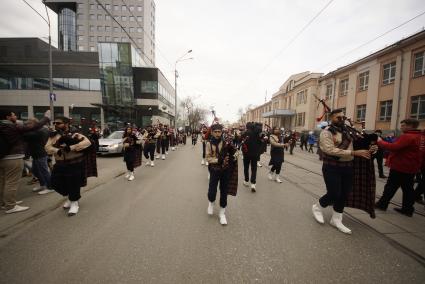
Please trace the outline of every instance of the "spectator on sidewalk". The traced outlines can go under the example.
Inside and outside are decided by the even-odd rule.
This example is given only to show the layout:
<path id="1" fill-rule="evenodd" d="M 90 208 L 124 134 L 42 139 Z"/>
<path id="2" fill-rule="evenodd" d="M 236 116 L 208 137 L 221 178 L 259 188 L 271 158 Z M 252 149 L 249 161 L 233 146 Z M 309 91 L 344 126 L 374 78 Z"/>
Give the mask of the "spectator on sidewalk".
<path id="1" fill-rule="evenodd" d="M 313 148 L 313 147 L 316 142 L 316 138 L 313 132 L 314 131 L 310 131 L 308 137 L 308 143 L 309 147 L 308 152 L 314 153 Z"/>
<path id="2" fill-rule="evenodd" d="M 49 136 L 49 129 L 45 126 L 37 130 L 29 132 L 24 134 L 24 138 L 27 143 L 28 151 L 32 158 L 32 171 L 34 176 L 36 176 L 40 184 L 40 185 L 32 189 L 34 192 L 38 192 L 41 196 L 55 191 L 51 189 L 50 178 L 50 174 L 48 164 L 48 156 L 46 151 L 44 147 L 47 141 Z M 39 121 L 35 118 L 27 120 L 27 124 L 29 127 L 36 125 Z"/>
<path id="3" fill-rule="evenodd" d="M 377 159 L 376 160 L 378 167 L 379 174 L 379 178 L 386 178 L 385 174 L 384 176 L 383 168 L 384 150 L 383 151 L 382 147 L 378 147 L 378 150 L 372 157 L 373 160 Z M 375 133 L 378 137 L 382 137 L 382 131 L 379 129 L 375 131 Z"/>
<path id="4" fill-rule="evenodd" d="M 23 135 L 28 132 L 36 130 L 40 128 L 44 125 L 49 122 L 50 111 L 45 112 L 43 119 L 31 126 L 17 124 L 17 117 L 14 112 L 8 111 L 0 110 L 0 152 L 0 199 L 1 205 L 5 207 L 7 214 L 24 211 L 29 209 L 29 207 L 17 205 L 16 196 L 22 174 L 24 153 L 25 153 Z"/>
<path id="5" fill-rule="evenodd" d="M 402 208 L 394 208 L 395 211 L 404 215 L 411 217 L 413 217 L 415 196 L 414 195 L 414 176 L 421 170 L 422 157 L 419 153 L 421 140 L 421 133 L 418 129 L 419 121 L 415 119 L 406 119 L 401 122 L 401 129 L 403 133 L 395 142 L 391 143 L 386 142 L 379 138 L 378 139 L 378 146 L 390 152 L 388 159 L 390 170 L 389 176 L 382 196 L 376 204 L 376 208 L 382 210 L 386 210 L 391 200 L 400 186 L 403 192 Z"/>

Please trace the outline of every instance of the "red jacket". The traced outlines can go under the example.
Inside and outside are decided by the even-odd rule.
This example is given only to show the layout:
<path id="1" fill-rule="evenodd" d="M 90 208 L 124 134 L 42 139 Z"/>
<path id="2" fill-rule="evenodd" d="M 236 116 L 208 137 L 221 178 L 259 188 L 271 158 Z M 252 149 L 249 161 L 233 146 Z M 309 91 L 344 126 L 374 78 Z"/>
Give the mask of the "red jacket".
<path id="1" fill-rule="evenodd" d="M 421 139 L 422 133 L 418 130 L 405 131 L 394 143 L 389 143 L 382 140 L 378 142 L 378 146 L 382 147 L 385 150 L 391 151 L 387 161 L 390 168 L 391 169 L 404 173 L 408 173 L 415 174 L 420 172 L 422 163 L 422 154 L 420 150 Z"/>

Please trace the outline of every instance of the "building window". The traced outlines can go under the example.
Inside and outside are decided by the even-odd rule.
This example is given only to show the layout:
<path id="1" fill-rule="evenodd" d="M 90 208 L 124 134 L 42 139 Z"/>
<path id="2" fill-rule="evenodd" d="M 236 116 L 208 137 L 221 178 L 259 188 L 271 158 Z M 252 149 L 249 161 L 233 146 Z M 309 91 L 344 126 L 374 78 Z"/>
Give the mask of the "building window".
<path id="1" fill-rule="evenodd" d="M 114 5 L 114 10 L 117 11 L 119 10 L 119 6 L 118 5 Z"/>
<path id="2" fill-rule="evenodd" d="M 360 73 L 359 76 L 359 91 L 364 91 L 368 89 L 369 75 L 369 71 L 365 71 L 367 72 Z"/>
<path id="3" fill-rule="evenodd" d="M 413 96 L 411 99 L 411 118 L 421 119 L 425 119 L 425 95 L 420 95 L 422 96 Z"/>
<path id="4" fill-rule="evenodd" d="M 142 7 L 141 6 L 137 6 L 137 11 L 141 12 L 142 11 Z"/>
<path id="5" fill-rule="evenodd" d="M 356 115 L 357 113 L 356 120 L 359 121 L 365 121 L 366 109 L 366 105 L 359 105 L 357 106 Z"/>
<path id="6" fill-rule="evenodd" d="M 383 67 L 383 85 L 386 85 L 394 82 L 395 80 L 396 66 L 396 62 L 390 62 L 392 63 L 385 64 Z"/>
<path id="7" fill-rule="evenodd" d="M 111 5 L 110 4 L 106 4 L 105 6 L 107 10 L 110 10 L 111 9 Z"/>
<path id="8" fill-rule="evenodd" d="M 133 22 L 134 20 L 134 18 L 135 17 L 131 16 L 128 18 L 130 19 L 128 20 Z"/>
<path id="9" fill-rule="evenodd" d="M 93 4 L 90 5 L 90 10 L 94 10 L 95 9 L 95 5 Z"/>
<path id="10" fill-rule="evenodd" d="M 305 124 L 305 112 L 301 113 L 297 113 L 296 116 L 296 126 L 304 126 Z"/>
<path id="11" fill-rule="evenodd" d="M 119 42 L 119 38 L 118 37 L 114 37 L 114 42 Z"/>
<path id="12" fill-rule="evenodd" d="M 348 93 L 348 86 L 349 80 L 347 77 L 346 79 L 342 79 L 340 82 L 339 87 L 339 96 L 346 96 Z"/>
<path id="13" fill-rule="evenodd" d="M 102 36 L 98 36 L 97 38 L 98 42 L 102 41 L 103 40 Z"/>
<path id="14" fill-rule="evenodd" d="M 127 38 L 126 37 L 122 37 L 121 40 L 121 42 L 127 42 Z"/>
<path id="15" fill-rule="evenodd" d="M 84 46 L 78 46 L 78 50 L 80 51 L 84 51 Z"/>
<path id="16" fill-rule="evenodd" d="M 140 38 L 138 38 L 137 41 L 139 43 L 143 43 L 143 40 Z"/>
<path id="17" fill-rule="evenodd" d="M 333 88 L 332 84 L 328 84 L 326 87 L 325 101 L 326 100 L 332 99 L 332 96 Z"/>
<path id="18" fill-rule="evenodd" d="M 389 101 L 384 101 L 380 102 L 380 113 L 379 120 L 382 121 L 389 121 L 391 120 L 392 108 L 392 100 L 387 100 Z"/>
<path id="19" fill-rule="evenodd" d="M 142 31 L 143 33 L 142 28 L 137 28 L 137 32 L 140 33 L 142 33 Z"/>
<path id="20" fill-rule="evenodd" d="M 126 11 L 127 9 L 127 8 L 124 4 L 122 7 L 122 11 Z"/>
<path id="21" fill-rule="evenodd" d="M 84 26 L 80 25 L 78 25 L 78 31 L 83 31 L 84 30 Z"/>
<path id="22" fill-rule="evenodd" d="M 96 18 L 94 14 L 90 14 L 90 20 L 95 20 Z"/>
<path id="23" fill-rule="evenodd" d="M 99 14 L 97 16 L 97 20 L 103 20 L 103 15 Z"/>
<path id="24" fill-rule="evenodd" d="M 134 6 L 132 5 L 130 5 L 129 8 L 130 11 L 134 11 Z"/>
<path id="25" fill-rule="evenodd" d="M 106 21 L 110 21 L 111 19 L 112 18 L 108 15 L 105 15 L 105 19 Z"/>
<path id="26" fill-rule="evenodd" d="M 95 37 L 94 36 L 90 36 L 90 39 L 89 37 L 90 42 L 94 42 L 95 41 Z"/>
<path id="27" fill-rule="evenodd" d="M 423 52 L 416 53 L 414 56 L 414 61 L 415 59 L 414 66 L 414 77 L 425 75 L 425 51 L 421 51 Z"/>
<path id="28" fill-rule="evenodd" d="M 129 30 L 130 33 L 134 33 L 135 32 L 135 28 L 134 27 L 130 27 Z"/>
<path id="29" fill-rule="evenodd" d="M 98 10 L 102 10 L 102 5 L 98 4 L 97 7 Z"/>
<path id="30" fill-rule="evenodd" d="M 105 39 L 106 42 L 110 42 L 111 41 L 111 37 L 110 36 L 106 36 Z"/>
<path id="31" fill-rule="evenodd" d="M 94 26 L 90 26 L 90 31 L 94 31 L 95 29 L 95 27 Z"/>
<path id="32" fill-rule="evenodd" d="M 105 26 L 105 30 L 106 32 L 110 32 L 111 31 L 111 27 L 109 26 Z"/>
<path id="33" fill-rule="evenodd" d="M 118 27 L 114 27 L 114 31 L 115 33 L 119 32 L 119 28 Z"/>
<path id="34" fill-rule="evenodd" d="M 121 19 L 123 21 L 127 21 L 127 17 L 126 16 L 122 16 Z"/>
<path id="35" fill-rule="evenodd" d="M 103 26 L 97 26 L 97 31 L 101 32 L 102 30 L 103 32 Z"/>
<path id="36" fill-rule="evenodd" d="M 307 94 L 305 90 L 302 91 L 297 93 L 296 98 L 296 103 L 297 105 L 304 104 L 307 102 Z"/>
<path id="37" fill-rule="evenodd" d="M 90 51 L 93 51 L 91 52 L 95 51 L 95 47 L 94 46 L 90 46 Z"/>
<path id="38" fill-rule="evenodd" d="M 142 22 L 143 20 L 141 16 L 138 16 L 137 19 L 138 22 Z"/>
<path id="39" fill-rule="evenodd" d="M 83 41 L 84 40 L 84 36 L 80 35 L 78 37 L 78 41 Z"/>

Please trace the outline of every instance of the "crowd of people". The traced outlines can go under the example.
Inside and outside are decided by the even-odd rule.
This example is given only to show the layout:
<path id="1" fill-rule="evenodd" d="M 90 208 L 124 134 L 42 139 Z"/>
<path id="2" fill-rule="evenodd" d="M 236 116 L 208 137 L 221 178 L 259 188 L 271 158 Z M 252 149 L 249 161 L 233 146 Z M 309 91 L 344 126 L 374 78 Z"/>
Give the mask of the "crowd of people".
<path id="1" fill-rule="evenodd" d="M 339 108 L 330 112 L 330 122 L 322 127 L 318 139 L 313 131 L 297 134 L 293 131 L 285 131 L 279 128 L 252 122 L 238 128 L 228 129 L 215 120 L 209 128 L 205 125 L 189 134 L 194 148 L 200 138 L 202 146 L 201 164 L 208 167 L 208 202 L 207 214 L 213 215 L 217 191 L 220 191 L 219 223 L 223 225 L 228 224 L 225 213 L 228 195 L 236 195 L 238 184 L 238 159 L 242 155 L 243 175 L 243 185 L 249 188 L 253 194 L 258 191 L 257 182 L 257 168 L 261 165 L 260 158 L 267 150 L 270 144 L 270 154 L 268 179 L 282 184 L 281 173 L 286 150 L 292 155 L 299 139 L 300 148 L 311 153 L 314 145 L 318 144 L 319 156 L 323 163 L 322 172 L 327 191 L 312 208 L 313 217 L 321 224 L 325 223 L 323 212 L 326 207 L 332 206 L 332 217 L 329 223 L 345 234 L 351 234 L 351 230 L 342 223 L 344 208 L 349 207 L 357 208 L 368 212 L 371 218 L 375 218 L 375 209 L 385 211 L 400 186 L 403 192 L 402 207 L 394 209 L 399 213 L 411 217 L 415 211 L 414 206 L 415 201 L 423 203 L 425 175 L 425 132 L 418 130 L 419 121 L 412 119 L 401 120 L 400 128 L 402 132 L 397 138 L 391 133 L 384 138 L 380 129 L 372 133 L 353 127 Z M 81 187 L 86 186 L 88 177 L 97 176 L 96 154 L 99 146 L 100 130 L 94 127 L 90 128 L 88 133 L 81 133 L 80 128 L 73 127 L 69 118 L 61 116 L 55 118 L 51 128 L 48 110 L 42 120 L 30 119 L 24 123 L 19 123 L 14 112 L 0 111 L 0 199 L 2 208 L 8 214 L 29 210 L 28 206 L 21 205 L 21 201 L 15 200 L 24 167 L 24 158 L 30 156 L 32 160 L 31 170 L 39 185 L 32 190 L 41 195 L 56 192 L 67 198 L 63 206 L 71 217 L 78 213 Z M 142 156 L 146 157 L 146 166 L 154 167 L 156 158 L 165 160 L 170 151 L 175 151 L 180 144 L 186 144 L 187 134 L 182 131 L 160 123 L 140 128 L 128 125 L 124 130 L 121 142 L 123 146 L 123 158 L 127 171 L 125 178 L 129 181 L 135 180 L 135 168 L 142 165 Z M 384 174 L 384 160 L 389 169 L 389 174 L 382 196 L 375 202 L 376 181 L 374 160 L 376 159 L 380 178 L 387 178 Z M 418 184 L 414 190 L 415 180 Z"/>

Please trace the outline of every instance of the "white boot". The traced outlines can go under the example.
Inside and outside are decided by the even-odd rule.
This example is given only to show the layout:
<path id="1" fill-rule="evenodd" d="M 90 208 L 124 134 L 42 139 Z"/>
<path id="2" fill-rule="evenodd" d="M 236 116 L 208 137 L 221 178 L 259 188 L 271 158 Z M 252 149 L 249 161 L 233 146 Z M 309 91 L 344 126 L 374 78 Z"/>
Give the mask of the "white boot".
<path id="1" fill-rule="evenodd" d="M 256 184 L 251 184 L 251 192 L 255 193 L 256 191 Z"/>
<path id="2" fill-rule="evenodd" d="M 153 167 L 154 167 L 154 161 L 152 159 L 150 162 L 150 166 Z"/>
<path id="3" fill-rule="evenodd" d="M 269 180 L 273 180 L 274 178 L 275 173 L 273 172 L 269 172 L 268 175 Z"/>
<path id="4" fill-rule="evenodd" d="M 312 206 L 312 212 L 315 219 L 318 223 L 323 224 L 325 223 L 322 211 L 323 207 L 318 203 Z"/>
<path id="5" fill-rule="evenodd" d="M 129 172 L 131 171 L 127 171 L 126 175 L 125 176 L 126 180 L 127 179 L 129 178 L 131 173 Z"/>
<path id="6" fill-rule="evenodd" d="M 209 202 L 208 208 L 207 211 L 208 215 L 213 215 L 214 208 L 214 204 L 213 202 Z"/>
<path id="7" fill-rule="evenodd" d="M 262 167 L 261 163 L 258 161 L 257 164 L 258 167 Z"/>
<path id="8" fill-rule="evenodd" d="M 158 159 L 160 158 L 159 154 L 157 154 L 155 158 Z"/>
<path id="9" fill-rule="evenodd" d="M 148 160 L 145 165 L 145 166 L 149 166 L 150 165 L 150 161 Z"/>
<path id="10" fill-rule="evenodd" d="M 225 215 L 225 208 L 220 208 L 219 215 L 219 220 L 221 225 L 227 225 L 227 221 Z"/>
<path id="11" fill-rule="evenodd" d="M 243 185 L 247 187 L 251 184 L 250 183 L 246 181 L 243 181 Z"/>
<path id="12" fill-rule="evenodd" d="M 68 216 L 73 216 L 77 214 L 79 210 L 79 205 L 78 201 L 71 201 L 70 208 L 68 212 Z"/>
<path id="13" fill-rule="evenodd" d="M 342 224 L 342 217 L 343 215 L 344 214 L 333 211 L 333 213 L 332 217 L 330 221 L 330 224 L 335 227 L 340 231 L 346 234 L 350 234 L 352 233 L 351 230 Z"/>
<path id="14" fill-rule="evenodd" d="M 133 181 L 135 179 L 134 174 L 132 171 L 128 179 L 129 181 Z"/>
<path id="15" fill-rule="evenodd" d="M 63 205 L 63 208 L 64 210 L 69 209 L 71 205 L 71 202 L 68 198 L 68 201 L 67 199 Z"/>
<path id="16" fill-rule="evenodd" d="M 276 175 L 276 179 L 275 179 L 277 183 L 282 183 L 282 181 L 279 176 L 280 175 Z"/>
<path id="17" fill-rule="evenodd" d="M 206 161 L 205 164 L 207 167 L 209 165 L 208 161 Z"/>
<path id="18" fill-rule="evenodd" d="M 205 160 L 203 158 L 201 161 L 201 165 L 204 165 L 205 164 Z"/>
<path id="19" fill-rule="evenodd" d="M 163 153 L 162 158 L 162 160 L 165 160 L 165 155 Z"/>

